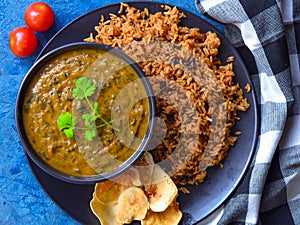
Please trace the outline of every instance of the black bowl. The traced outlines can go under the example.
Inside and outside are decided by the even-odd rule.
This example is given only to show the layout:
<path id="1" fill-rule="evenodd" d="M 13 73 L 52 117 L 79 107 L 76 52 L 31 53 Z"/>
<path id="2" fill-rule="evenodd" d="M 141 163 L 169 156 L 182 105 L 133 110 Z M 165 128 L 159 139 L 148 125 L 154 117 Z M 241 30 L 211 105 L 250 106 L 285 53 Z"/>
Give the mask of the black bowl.
<path id="1" fill-rule="evenodd" d="M 15 117 L 17 128 L 17 130 L 25 152 L 35 164 L 48 174 L 63 181 L 78 184 L 92 184 L 116 177 L 132 166 L 142 155 L 145 150 L 146 150 L 152 135 L 151 135 L 154 129 L 155 119 L 155 102 L 151 85 L 138 65 L 128 56 L 119 50 L 103 44 L 83 42 L 76 42 L 78 43 L 67 44 L 49 52 L 37 61 L 33 65 L 26 75 L 20 87 L 17 97 L 15 111 Z M 79 50 L 80 49 L 93 49 L 108 52 L 126 62 L 135 72 L 139 77 L 142 82 L 148 97 L 149 113 L 148 129 L 145 136 L 138 147 L 130 157 L 124 162 L 112 171 L 93 175 L 88 175 L 80 176 L 67 174 L 56 169 L 51 166 L 39 156 L 30 143 L 26 134 L 23 121 L 23 107 L 26 93 L 30 84 L 37 74 L 44 66 L 48 62 L 64 53 L 75 50 Z"/>

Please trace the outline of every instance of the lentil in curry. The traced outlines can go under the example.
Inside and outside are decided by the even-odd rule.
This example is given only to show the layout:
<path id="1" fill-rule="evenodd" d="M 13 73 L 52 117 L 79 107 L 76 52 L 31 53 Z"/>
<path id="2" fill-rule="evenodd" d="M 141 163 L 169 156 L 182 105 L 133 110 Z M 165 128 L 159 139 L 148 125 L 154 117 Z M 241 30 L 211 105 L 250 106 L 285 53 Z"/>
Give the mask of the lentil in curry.
<path id="1" fill-rule="evenodd" d="M 149 106 L 146 98 L 141 99 L 136 102 L 130 110 L 130 115 L 124 115 L 124 110 L 118 106 L 114 107 L 114 101 L 118 94 L 125 86 L 139 78 L 135 71 L 123 60 L 109 53 L 98 50 L 90 49 L 82 49 L 65 53 L 57 57 L 43 67 L 35 77 L 30 85 L 24 101 L 23 112 L 24 127 L 29 141 L 35 150 L 48 164 L 65 173 L 73 175 L 92 175 L 103 172 L 109 172 L 128 159 L 133 153 L 135 149 L 128 147 L 121 142 L 121 138 L 125 139 L 129 137 L 125 137 L 120 138 L 110 126 L 104 126 L 97 129 L 98 137 L 97 141 L 87 142 L 82 136 L 78 129 L 79 135 L 69 140 L 63 132 L 58 129 L 57 120 L 60 114 L 67 112 L 76 115 L 76 126 L 81 123 L 79 118 L 86 109 L 82 101 L 75 100 L 72 91 L 78 78 L 88 76 L 96 86 L 97 90 L 94 96 L 94 101 L 98 101 L 99 106 L 98 109 L 100 115 L 108 121 L 111 121 L 111 110 L 114 110 L 114 115 L 118 115 L 118 118 L 113 118 L 120 131 L 124 130 L 124 126 L 128 126 L 131 133 L 141 141 L 146 134 L 148 128 L 149 112 Z M 146 91 L 137 85 L 124 95 L 122 101 L 129 105 L 128 99 L 137 99 L 138 92 Z M 129 125 L 122 122 L 126 116 L 129 117 Z M 120 132 L 123 134 L 127 132 Z"/>

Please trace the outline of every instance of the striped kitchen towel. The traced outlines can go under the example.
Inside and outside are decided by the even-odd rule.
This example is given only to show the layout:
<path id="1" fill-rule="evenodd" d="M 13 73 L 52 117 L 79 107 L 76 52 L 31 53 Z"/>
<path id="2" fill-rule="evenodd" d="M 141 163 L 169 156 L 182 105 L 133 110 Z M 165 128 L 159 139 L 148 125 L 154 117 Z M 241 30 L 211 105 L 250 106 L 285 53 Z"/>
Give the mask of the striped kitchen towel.
<path id="1" fill-rule="evenodd" d="M 243 181 L 231 198 L 226 201 L 219 209 L 199 224 L 245 224 L 250 225 L 254 224 L 281 225 L 300 224 L 300 85 L 299 55 L 300 51 L 300 0 L 196 0 L 196 6 L 199 12 L 224 25 L 224 33 L 239 52 L 248 68 L 255 89 L 260 111 L 260 128 L 257 149 L 250 168 Z"/>

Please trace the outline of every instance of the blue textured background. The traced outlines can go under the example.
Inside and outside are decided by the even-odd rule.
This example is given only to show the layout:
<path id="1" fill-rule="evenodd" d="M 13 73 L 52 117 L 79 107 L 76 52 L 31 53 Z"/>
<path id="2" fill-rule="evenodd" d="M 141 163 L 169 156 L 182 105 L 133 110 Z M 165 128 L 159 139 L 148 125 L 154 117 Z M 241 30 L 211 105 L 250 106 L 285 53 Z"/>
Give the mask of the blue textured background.
<path id="1" fill-rule="evenodd" d="M 46 224 L 78 224 L 51 201 L 41 188 L 35 179 L 28 165 L 19 139 L 17 133 L 14 118 L 14 110 L 16 97 L 18 89 L 26 73 L 33 63 L 38 54 L 42 48 L 56 32 L 71 21 L 84 13 L 96 8 L 109 4 L 119 2 L 116 0 L 91 0 L 87 1 L 79 0 L 68 0 L 64 1 L 54 0 L 44 1 L 52 7 L 55 13 L 55 24 L 51 29 L 45 32 L 37 34 L 39 42 L 38 48 L 34 55 L 27 58 L 20 58 L 16 57 L 10 52 L 8 44 L 9 34 L 15 27 L 26 25 L 24 19 L 24 12 L 26 7 L 34 1 L 25 0 L 21 1 L 5 0 L 0 0 L 0 41 L 1 45 L 0 52 L 0 86 L 1 90 L 0 99 L 0 190 L 0 224 L 4 224 L 8 225 L 13 224 L 37 224 L 41 225 Z M 197 14 L 195 5 L 193 0 L 168 0 L 163 2 L 175 5 L 191 11 Z"/>

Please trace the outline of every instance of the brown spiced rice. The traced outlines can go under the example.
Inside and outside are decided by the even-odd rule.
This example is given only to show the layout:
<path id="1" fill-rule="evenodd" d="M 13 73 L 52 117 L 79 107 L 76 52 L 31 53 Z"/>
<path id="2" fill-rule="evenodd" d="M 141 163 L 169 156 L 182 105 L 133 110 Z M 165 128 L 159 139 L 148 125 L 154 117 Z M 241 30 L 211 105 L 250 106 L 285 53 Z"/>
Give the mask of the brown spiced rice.
<path id="1" fill-rule="evenodd" d="M 233 82 L 234 73 L 233 68 L 234 57 L 229 56 L 225 65 L 221 64 L 218 54 L 221 41 L 215 32 L 201 33 L 199 28 L 191 28 L 180 26 L 180 21 L 187 17 L 175 7 L 162 5 L 163 12 L 150 13 L 148 9 L 140 10 L 121 2 L 119 13 L 110 15 L 110 19 L 106 21 L 102 15 L 99 25 L 95 26 L 96 36 L 92 34 L 84 40 L 90 42 L 97 42 L 120 48 L 138 62 L 143 71 L 151 80 L 156 98 L 157 116 L 164 120 L 166 131 L 164 138 L 160 144 L 151 151 L 156 163 L 167 161 L 163 166 L 166 170 L 173 171 L 171 175 L 172 179 L 184 193 L 189 193 L 186 184 L 197 185 L 202 182 L 206 176 L 206 168 L 216 165 L 222 166 L 221 161 L 227 154 L 229 148 L 234 145 L 237 139 L 236 135 L 232 135 L 230 131 L 238 118 L 237 111 L 246 111 L 250 106 L 239 85 Z M 157 131 L 165 129 L 158 125 Z"/>

